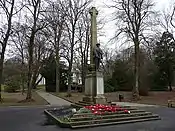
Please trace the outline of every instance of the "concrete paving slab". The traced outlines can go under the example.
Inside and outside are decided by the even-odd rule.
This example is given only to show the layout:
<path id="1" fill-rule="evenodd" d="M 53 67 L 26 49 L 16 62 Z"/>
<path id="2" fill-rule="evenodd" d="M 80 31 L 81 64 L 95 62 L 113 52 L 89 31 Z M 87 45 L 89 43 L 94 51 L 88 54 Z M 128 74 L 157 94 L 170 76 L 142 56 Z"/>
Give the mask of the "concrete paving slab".
<path id="1" fill-rule="evenodd" d="M 42 90 L 36 91 L 38 94 L 39 95 L 43 98 L 52 106 L 60 106 L 71 105 L 71 103 L 61 98 L 55 96 Z"/>

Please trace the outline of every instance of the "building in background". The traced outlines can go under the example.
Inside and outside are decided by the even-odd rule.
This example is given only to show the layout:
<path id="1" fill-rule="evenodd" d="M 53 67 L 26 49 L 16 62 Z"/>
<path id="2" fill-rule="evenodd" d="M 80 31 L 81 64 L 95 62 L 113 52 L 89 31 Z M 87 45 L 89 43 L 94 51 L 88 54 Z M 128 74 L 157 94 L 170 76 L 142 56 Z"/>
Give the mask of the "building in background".
<path id="1" fill-rule="evenodd" d="M 73 64 L 72 73 L 72 83 L 74 83 L 80 85 L 82 84 L 81 73 L 81 72 L 78 68 L 76 64 Z"/>
<path id="2" fill-rule="evenodd" d="M 81 72 L 79 68 L 78 68 L 76 64 L 73 64 L 72 73 L 72 81 L 71 90 L 77 92 L 77 91 L 80 92 L 82 91 L 82 83 Z"/>
<path id="3" fill-rule="evenodd" d="M 45 79 L 40 73 L 39 75 L 36 82 L 41 79 L 41 80 L 38 85 L 45 85 Z"/>

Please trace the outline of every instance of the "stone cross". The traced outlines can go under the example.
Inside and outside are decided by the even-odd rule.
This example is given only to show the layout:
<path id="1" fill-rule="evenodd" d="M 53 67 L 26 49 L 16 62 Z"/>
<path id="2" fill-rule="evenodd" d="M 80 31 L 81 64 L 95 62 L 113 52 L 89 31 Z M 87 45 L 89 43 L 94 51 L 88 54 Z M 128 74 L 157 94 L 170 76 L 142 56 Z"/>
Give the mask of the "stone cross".
<path id="1" fill-rule="evenodd" d="M 95 7 L 92 7 L 89 12 L 91 16 L 91 26 L 90 31 L 91 29 L 90 33 L 91 31 L 91 37 L 90 41 L 91 39 L 90 44 L 91 42 L 90 47 L 90 65 L 94 65 L 95 64 L 93 56 L 93 52 L 95 47 L 97 43 L 97 22 L 96 17 L 97 19 L 98 12 Z"/>
<path id="2" fill-rule="evenodd" d="M 91 16 L 91 26 L 90 30 L 91 34 L 90 49 L 90 67 L 89 71 L 86 75 L 85 82 L 85 96 L 83 97 L 83 101 L 86 102 L 94 104 L 94 103 L 97 104 L 97 103 L 102 104 L 106 103 L 106 99 L 104 95 L 104 86 L 103 73 L 96 70 L 95 66 L 94 53 L 94 49 L 96 48 L 97 40 L 97 22 L 96 18 L 98 14 L 98 12 L 95 7 L 92 7 L 89 12 Z"/>

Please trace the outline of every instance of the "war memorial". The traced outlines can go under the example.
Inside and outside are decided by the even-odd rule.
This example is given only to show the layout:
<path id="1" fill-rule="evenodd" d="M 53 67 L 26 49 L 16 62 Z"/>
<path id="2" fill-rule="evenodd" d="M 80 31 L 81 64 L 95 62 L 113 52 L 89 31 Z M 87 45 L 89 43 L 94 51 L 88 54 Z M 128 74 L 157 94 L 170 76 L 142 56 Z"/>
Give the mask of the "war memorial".
<path id="1" fill-rule="evenodd" d="M 86 77 L 85 84 L 85 95 L 82 100 L 72 104 L 71 106 L 68 106 L 57 108 L 45 110 L 44 112 L 47 117 L 48 121 L 52 123 L 57 124 L 61 127 L 76 128 L 82 128 L 89 127 L 102 126 L 122 124 L 140 122 L 148 121 L 153 120 L 160 120 L 160 118 L 157 114 L 153 114 L 144 110 L 138 109 L 136 107 L 128 106 L 123 106 L 115 104 L 115 102 L 109 103 L 108 104 L 107 99 L 104 95 L 104 87 L 103 72 L 100 68 L 100 64 L 103 57 L 103 52 L 100 48 L 100 43 L 97 43 L 97 22 L 96 17 L 97 19 L 98 12 L 95 7 L 92 7 L 89 12 L 91 17 L 91 25 L 90 32 L 91 30 L 90 57 L 90 63 Z"/>

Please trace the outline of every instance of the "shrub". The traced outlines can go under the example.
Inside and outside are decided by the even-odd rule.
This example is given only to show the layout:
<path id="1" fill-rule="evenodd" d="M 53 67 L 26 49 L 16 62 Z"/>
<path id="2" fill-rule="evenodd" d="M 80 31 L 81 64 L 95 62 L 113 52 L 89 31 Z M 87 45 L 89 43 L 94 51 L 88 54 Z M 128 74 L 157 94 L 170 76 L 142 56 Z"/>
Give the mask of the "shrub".
<path id="1" fill-rule="evenodd" d="M 115 87 L 110 85 L 111 84 L 105 83 L 104 84 L 104 92 L 112 92 L 116 91 Z"/>
<path id="2" fill-rule="evenodd" d="M 20 89 L 20 82 L 12 78 L 13 79 L 10 79 L 6 80 L 4 88 L 4 91 L 10 93 L 15 92 Z"/>

